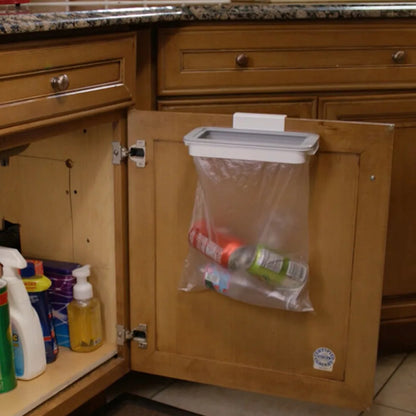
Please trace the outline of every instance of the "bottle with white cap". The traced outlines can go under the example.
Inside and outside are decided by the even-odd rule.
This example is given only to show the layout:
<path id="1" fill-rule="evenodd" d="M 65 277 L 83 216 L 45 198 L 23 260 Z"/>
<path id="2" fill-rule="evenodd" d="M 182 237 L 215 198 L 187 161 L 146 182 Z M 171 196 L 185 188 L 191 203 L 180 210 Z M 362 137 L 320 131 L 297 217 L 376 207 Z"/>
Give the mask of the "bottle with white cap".
<path id="1" fill-rule="evenodd" d="M 18 270 L 27 266 L 26 261 L 17 249 L 5 247 L 0 247 L 0 263 L 3 267 L 3 278 L 7 283 L 7 287 L 9 296 L 10 316 L 12 331 L 12 339 L 16 377 L 20 379 L 27 380 L 34 378 L 43 373 L 46 368 L 46 360 L 45 349 L 42 330 L 39 318 L 31 304 L 30 299 L 20 276 Z"/>
<path id="2" fill-rule="evenodd" d="M 93 290 L 92 286 L 87 280 L 90 275 L 90 265 L 86 265 L 73 270 L 72 274 L 77 279 L 77 283 L 73 286 L 73 300 L 68 306 L 68 320 L 70 343 L 71 350 L 78 352 L 86 352 L 95 350 L 103 344 L 103 336 L 100 301 L 93 295 Z"/>

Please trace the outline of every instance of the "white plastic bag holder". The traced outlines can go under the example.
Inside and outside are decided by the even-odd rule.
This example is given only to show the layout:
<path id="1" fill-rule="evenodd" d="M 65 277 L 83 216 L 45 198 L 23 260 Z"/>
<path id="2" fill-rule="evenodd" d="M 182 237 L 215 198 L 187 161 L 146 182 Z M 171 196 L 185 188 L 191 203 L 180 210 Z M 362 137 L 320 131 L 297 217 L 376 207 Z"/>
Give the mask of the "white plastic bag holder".
<path id="1" fill-rule="evenodd" d="M 320 136 L 310 133 L 284 132 L 286 115 L 261 114 L 253 113 L 234 113 L 233 118 L 233 128 L 200 127 L 193 130 L 184 137 L 184 142 L 189 148 L 189 152 L 191 156 L 244 160 L 249 160 L 292 164 L 305 163 L 307 156 L 316 153 L 319 145 L 318 140 Z"/>
<path id="2" fill-rule="evenodd" d="M 309 133 L 264 131 L 260 130 L 243 130 L 231 128 L 201 127 L 193 130 L 184 137 L 184 142 L 189 148 L 190 156 L 253 161 L 272 162 L 279 163 L 300 164 L 305 163 L 307 156 L 317 152 L 319 135 Z"/>

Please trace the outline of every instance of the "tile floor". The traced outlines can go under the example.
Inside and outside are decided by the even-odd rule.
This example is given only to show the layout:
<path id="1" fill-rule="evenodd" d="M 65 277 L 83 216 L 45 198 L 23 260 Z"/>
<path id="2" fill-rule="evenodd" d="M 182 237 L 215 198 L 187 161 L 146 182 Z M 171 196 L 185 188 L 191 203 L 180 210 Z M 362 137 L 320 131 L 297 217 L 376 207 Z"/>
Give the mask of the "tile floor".
<path id="1" fill-rule="evenodd" d="M 138 373 L 131 373 L 110 388 L 108 392 L 108 401 L 121 392 L 128 392 L 206 416 L 373 416 L 407 416 L 416 415 L 416 353 L 387 356 L 380 358 L 377 367 L 374 394 L 374 403 L 370 410 L 365 412 L 360 412 L 320 405 L 244 392 L 212 386 L 181 381 Z"/>

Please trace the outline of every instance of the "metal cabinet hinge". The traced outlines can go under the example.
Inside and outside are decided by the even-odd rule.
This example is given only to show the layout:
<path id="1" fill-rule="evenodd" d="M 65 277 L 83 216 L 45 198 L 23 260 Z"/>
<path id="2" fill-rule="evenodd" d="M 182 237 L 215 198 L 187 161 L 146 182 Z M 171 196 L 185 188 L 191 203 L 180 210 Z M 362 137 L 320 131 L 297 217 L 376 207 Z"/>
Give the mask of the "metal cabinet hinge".
<path id="1" fill-rule="evenodd" d="M 144 140 L 137 140 L 136 144 L 129 147 L 128 149 L 120 144 L 120 142 L 112 142 L 112 156 L 113 154 L 112 163 L 115 164 L 121 164 L 121 161 L 128 158 L 135 163 L 137 167 L 145 167 L 146 161 L 146 146 Z"/>
<path id="2" fill-rule="evenodd" d="M 138 343 L 138 348 L 146 349 L 148 345 L 147 340 L 147 324 L 140 324 L 131 331 L 126 329 L 121 325 L 117 325 L 117 345 L 122 346 L 128 341 L 133 341 Z"/>

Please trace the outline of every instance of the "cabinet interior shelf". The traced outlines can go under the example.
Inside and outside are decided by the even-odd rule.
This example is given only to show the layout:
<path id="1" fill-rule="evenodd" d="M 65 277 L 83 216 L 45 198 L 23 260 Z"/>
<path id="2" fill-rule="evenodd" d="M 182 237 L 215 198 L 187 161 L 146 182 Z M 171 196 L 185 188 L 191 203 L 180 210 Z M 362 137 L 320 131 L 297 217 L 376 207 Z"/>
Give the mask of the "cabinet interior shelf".
<path id="1" fill-rule="evenodd" d="M 110 344 L 103 344 L 100 348 L 94 351 L 86 353 L 76 353 L 65 347 L 60 347 L 59 355 L 56 361 L 47 365 L 46 371 L 38 377 L 29 381 L 18 380 L 18 387 L 9 392 L 2 395 L 2 407 L 7 408 L 10 415 L 17 416 L 23 415 L 53 396 L 54 395 L 99 366 L 117 354 L 117 350 L 115 346 Z"/>

